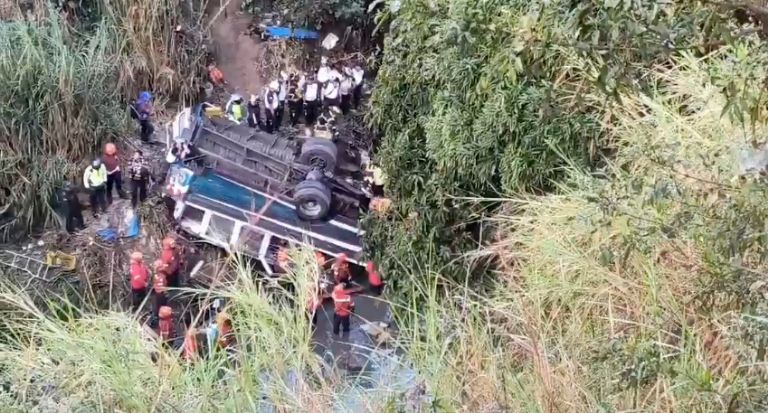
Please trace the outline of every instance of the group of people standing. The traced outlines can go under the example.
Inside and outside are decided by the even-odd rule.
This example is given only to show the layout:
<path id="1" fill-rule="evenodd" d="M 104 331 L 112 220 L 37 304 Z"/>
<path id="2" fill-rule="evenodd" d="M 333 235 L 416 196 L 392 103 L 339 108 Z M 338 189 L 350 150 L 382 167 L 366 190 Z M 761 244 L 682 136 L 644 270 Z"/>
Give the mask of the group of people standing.
<path id="1" fill-rule="evenodd" d="M 217 346 L 230 353 L 234 347 L 235 339 L 231 318 L 223 311 L 217 311 L 214 321 L 207 327 L 201 330 L 196 329 L 191 321 L 187 322 L 187 327 L 182 344 L 177 344 L 180 337 L 176 330 L 176 323 L 168 294 L 168 289 L 181 287 L 182 280 L 182 270 L 184 258 L 181 247 L 177 243 L 174 237 L 168 236 L 162 241 L 160 254 L 153 264 L 153 272 L 144 260 L 144 254 L 138 251 L 131 254 L 129 272 L 131 291 L 131 300 L 133 312 L 139 312 L 149 295 L 151 301 L 151 313 L 149 324 L 156 332 L 160 340 L 163 344 L 177 348 L 182 347 L 182 355 L 188 362 L 194 362 L 200 355 L 198 343 L 198 334 L 203 332 L 209 340 L 208 345 L 210 350 Z M 214 304 L 214 310 L 222 310 L 217 307 L 218 301 Z"/>
<path id="2" fill-rule="evenodd" d="M 126 199 L 130 197 L 123 187 L 123 166 L 127 167 L 127 173 L 130 184 L 130 192 L 131 204 L 134 209 L 147 198 L 147 190 L 149 182 L 152 177 L 150 166 L 146 161 L 141 150 L 136 150 L 124 166 L 115 143 L 106 143 L 102 155 L 92 160 L 89 166 L 85 168 L 82 180 L 84 188 L 88 190 L 91 209 L 94 217 L 98 216 L 99 212 L 106 213 L 108 206 L 112 204 L 114 192 L 121 198 Z M 70 182 L 65 182 L 61 189 L 56 194 L 57 207 L 64 216 L 66 230 L 71 233 L 85 227 L 80 204 L 75 186 Z M 138 97 L 131 105 L 131 116 L 139 121 L 140 129 L 140 136 L 142 141 L 148 141 L 154 129 L 150 121 L 152 110 L 152 95 L 148 92 L 141 92 Z"/>
<path id="3" fill-rule="evenodd" d="M 306 74 L 280 72 L 279 78 L 270 82 L 265 89 L 261 97 L 252 94 L 247 104 L 243 101 L 243 97 L 237 94 L 232 95 L 226 106 L 225 111 L 231 120 L 238 123 L 246 122 L 250 127 L 261 128 L 270 134 L 280 130 L 287 107 L 290 126 L 296 126 L 303 119 L 307 127 L 330 131 L 333 121 L 338 113 L 347 114 L 353 107 L 357 109 L 360 104 L 365 71 L 359 63 L 348 65 L 330 65 L 327 58 L 323 56 L 319 70 Z M 262 120 L 262 106 L 264 116 Z"/>
<path id="4" fill-rule="evenodd" d="M 83 176 L 83 185 L 89 192 L 91 207 L 94 217 L 98 216 L 99 211 L 106 212 L 108 207 L 113 201 L 113 195 L 115 191 L 120 198 L 127 199 L 128 195 L 123 189 L 123 178 L 121 166 L 122 161 L 118 154 L 116 145 L 108 142 L 105 146 L 103 155 L 94 159 L 91 164 L 85 170 Z M 136 150 L 126 165 L 128 177 L 131 183 L 130 190 L 131 205 L 134 209 L 147 198 L 147 187 L 151 177 L 150 167 L 146 161 L 141 150 Z"/>
<path id="5" fill-rule="evenodd" d="M 355 309 L 353 294 L 364 291 L 360 285 L 353 283 L 350 265 L 346 254 L 342 253 L 336 256 L 331 268 L 334 284 L 331 295 L 334 305 L 334 311 L 332 332 L 337 335 L 341 332 L 350 332 L 351 317 Z M 365 264 L 370 292 L 374 295 L 380 295 L 384 287 L 384 283 L 374 263 L 370 261 Z M 324 296 L 318 285 L 315 291 L 310 297 L 307 307 L 314 327 L 317 323 L 317 315 L 322 306 Z M 316 251 L 316 259 L 319 266 L 324 272 L 327 262 L 324 254 Z"/>

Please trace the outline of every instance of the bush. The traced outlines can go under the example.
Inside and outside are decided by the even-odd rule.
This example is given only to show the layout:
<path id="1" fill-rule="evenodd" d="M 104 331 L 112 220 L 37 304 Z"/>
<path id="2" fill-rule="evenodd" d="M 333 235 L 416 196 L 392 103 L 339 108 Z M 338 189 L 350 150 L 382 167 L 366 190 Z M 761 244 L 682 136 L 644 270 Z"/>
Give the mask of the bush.
<path id="1" fill-rule="evenodd" d="M 383 11 L 379 23 L 390 27 L 371 103 L 370 121 L 383 137 L 378 159 L 389 178 L 388 191 L 397 206 L 393 220 L 385 222 L 371 221 L 368 240 L 384 262 L 407 261 L 411 249 L 434 252 L 429 260 L 438 269 L 467 250 L 472 243 L 482 242 L 483 228 L 469 223 L 496 206 L 472 201 L 479 198 L 494 198 L 513 193 L 550 191 L 563 176 L 566 166 L 590 167 L 608 145 L 599 126 L 610 118 L 610 109 L 623 93 L 651 90 L 657 85 L 643 76 L 649 68 L 668 64 L 678 50 L 708 51 L 705 45 L 712 39 L 730 41 L 737 33 L 726 10 L 689 0 L 661 5 L 639 2 L 583 2 L 555 1 L 542 4 L 523 1 L 469 3 L 458 0 L 431 2 L 406 2 L 396 11 Z M 426 261 L 421 257 L 404 265 L 409 268 Z M 603 96 L 586 99 L 595 90 Z M 461 268 L 455 268 L 457 275 L 464 275 Z"/>

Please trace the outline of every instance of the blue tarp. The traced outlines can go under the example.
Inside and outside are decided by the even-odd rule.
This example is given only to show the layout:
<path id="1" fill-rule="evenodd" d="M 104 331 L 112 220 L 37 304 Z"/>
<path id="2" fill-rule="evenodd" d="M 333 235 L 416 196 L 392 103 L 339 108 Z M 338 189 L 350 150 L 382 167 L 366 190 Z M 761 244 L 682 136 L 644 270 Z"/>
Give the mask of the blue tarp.
<path id="1" fill-rule="evenodd" d="M 139 215 L 135 214 L 129 222 L 125 232 L 125 238 L 131 238 L 139 236 L 140 232 L 140 222 Z"/>
<path id="2" fill-rule="evenodd" d="M 112 228 L 104 228 L 106 229 L 98 230 L 95 234 L 102 240 L 106 242 L 112 242 L 117 241 L 118 237 L 118 232 L 116 229 Z"/>
<path id="3" fill-rule="evenodd" d="M 298 29 L 292 29 L 287 27 L 273 26 L 266 26 L 266 32 L 269 37 L 276 38 L 288 39 L 292 38 L 302 40 L 315 40 L 320 38 L 320 34 L 318 32 L 306 29 L 296 28 Z"/>

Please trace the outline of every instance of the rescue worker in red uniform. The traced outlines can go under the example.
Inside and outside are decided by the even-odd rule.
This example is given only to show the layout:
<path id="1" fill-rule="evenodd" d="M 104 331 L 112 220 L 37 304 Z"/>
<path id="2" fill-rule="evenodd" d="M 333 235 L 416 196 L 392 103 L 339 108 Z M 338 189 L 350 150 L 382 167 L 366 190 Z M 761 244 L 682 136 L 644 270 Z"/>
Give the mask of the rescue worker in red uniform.
<path id="1" fill-rule="evenodd" d="M 333 273 L 336 284 L 342 284 L 346 288 L 348 283 L 351 281 L 351 277 L 349 265 L 347 255 L 344 253 L 342 253 L 337 256 L 332 268 Z"/>
<path id="2" fill-rule="evenodd" d="M 135 313 L 139 308 L 146 296 L 148 287 L 149 275 L 149 270 L 143 260 L 143 254 L 140 252 L 133 252 L 130 257 L 130 279 L 132 299 L 132 308 Z"/>
<path id="3" fill-rule="evenodd" d="M 382 280 L 380 275 L 376 269 L 375 264 L 371 261 L 366 262 L 366 272 L 367 272 L 370 289 L 372 294 L 376 295 L 380 295 L 384 287 L 384 283 Z"/>
<path id="4" fill-rule="evenodd" d="M 283 243 L 285 244 L 280 245 L 277 252 L 276 257 L 276 263 L 277 269 L 279 273 L 287 273 L 289 269 L 290 261 L 289 251 L 288 248 L 288 243 Z"/>
<path id="5" fill-rule="evenodd" d="M 232 325 L 231 319 L 227 313 L 223 312 L 216 315 L 216 322 L 218 329 L 218 347 L 229 352 L 234 348 L 236 342 Z"/>
<path id="6" fill-rule="evenodd" d="M 316 250 L 315 254 L 316 260 L 321 269 L 325 269 L 326 263 L 327 265 L 327 260 L 324 254 Z"/>
<path id="7" fill-rule="evenodd" d="M 161 260 L 167 265 L 166 275 L 167 273 L 167 284 L 171 287 L 179 287 L 180 259 L 180 255 L 176 245 L 175 239 L 171 237 L 166 237 L 162 242 Z"/>
<path id="8" fill-rule="evenodd" d="M 167 270 L 167 265 L 161 260 L 156 260 L 154 263 L 155 272 L 153 280 L 153 320 L 156 320 L 159 314 L 160 308 L 166 305 L 168 301 L 167 298 L 167 279 L 168 275 Z"/>
<path id="9" fill-rule="evenodd" d="M 316 288 L 312 293 L 309 298 L 307 304 L 307 311 L 309 316 L 312 323 L 312 328 L 316 327 L 317 322 L 318 314 L 322 306 L 323 299 L 321 293 L 322 295 L 320 288 Z"/>
<path id="10" fill-rule="evenodd" d="M 174 330 L 172 314 L 172 308 L 168 306 L 163 306 L 159 308 L 159 313 L 158 334 L 160 339 L 163 344 L 168 345 L 170 344 L 174 337 Z"/>
<path id="11" fill-rule="evenodd" d="M 334 288 L 332 295 L 335 308 L 333 326 L 333 334 L 339 334 L 340 326 L 345 333 L 350 331 L 350 319 L 351 315 L 354 310 L 354 303 L 350 294 L 345 288 L 343 284 L 337 284 Z"/>
<path id="12" fill-rule="evenodd" d="M 197 329 L 191 326 L 186 330 L 185 338 L 183 344 L 183 350 L 182 355 L 185 360 L 189 363 L 193 363 L 198 360 L 199 356 L 198 344 L 197 339 Z"/>

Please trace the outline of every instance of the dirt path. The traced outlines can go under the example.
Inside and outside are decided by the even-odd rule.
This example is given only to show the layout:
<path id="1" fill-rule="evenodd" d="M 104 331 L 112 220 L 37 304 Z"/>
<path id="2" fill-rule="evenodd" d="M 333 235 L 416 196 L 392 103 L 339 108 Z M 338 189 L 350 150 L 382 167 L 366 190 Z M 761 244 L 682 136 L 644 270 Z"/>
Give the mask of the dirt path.
<path id="1" fill-rule="evenodd" d="M 215 0 L 210 3 L 209 15 L 216 16 L 221 6 L 226 6 L 225 10 L 220 13 L 211 28 L 211 37 L 215 46 L 214 54 L 218 66 L 229 84 L 227 90 L 238 93 L 246 97 L 251 94 L 259 94 L 265 82 L 261 74 L 261 69 L 264 53 L 264 44 L 256 38 L 245 34 L 252 20 L 251 16 L 240 12 L 241 0 Z"/>

